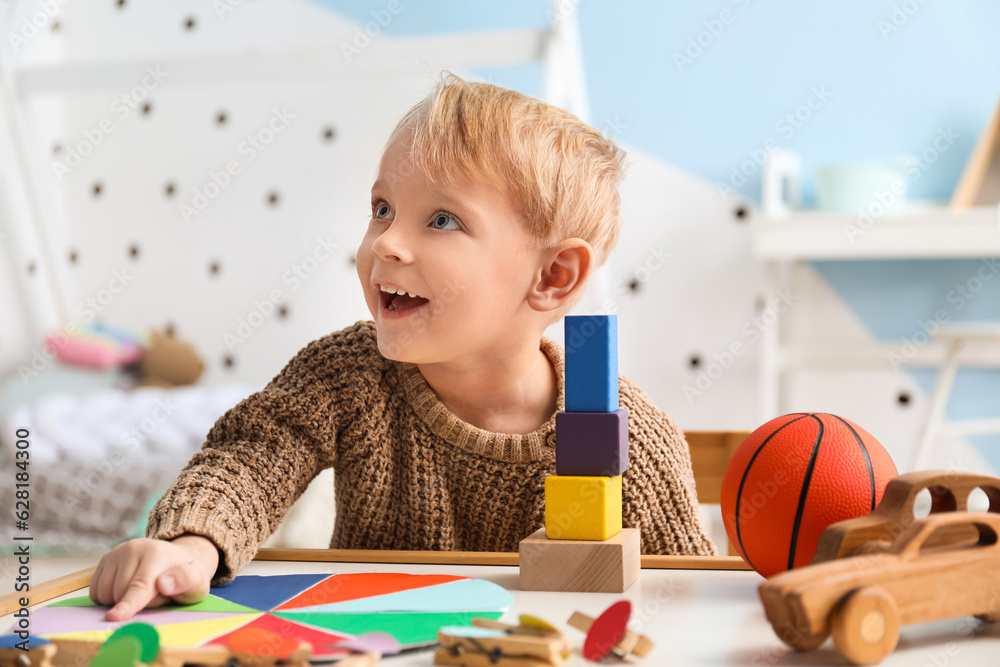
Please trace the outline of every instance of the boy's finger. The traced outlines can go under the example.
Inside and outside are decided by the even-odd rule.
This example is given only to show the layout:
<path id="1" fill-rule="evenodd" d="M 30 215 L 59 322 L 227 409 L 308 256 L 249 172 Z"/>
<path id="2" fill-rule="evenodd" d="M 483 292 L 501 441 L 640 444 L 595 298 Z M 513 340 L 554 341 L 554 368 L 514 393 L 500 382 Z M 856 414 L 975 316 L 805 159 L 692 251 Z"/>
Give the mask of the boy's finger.
<path id="1" fill-rule="evenodd" d="M 202 600 L 207 596 L 209 589 L 209 583 L 202 568 L 195 562 L 175 566 L 171 568 L 157 578 L 156 587 L 160 594 L 171 598 L 179 604 L 193 604 Z"/>
<path id="2" fill-rule="evenodd" d="M 105 618 L 109 621 L 123 621 L 131 618 L 134 614 L 148 606 L 158 595 L 155 587 L 146 580 L 137 578 L 133 580 L 122 599 L 108 611 Z"/>
<path id="3" fill-rule="evenodd" d="M 117 566 L 110 565 L 95 573 L 90 585 L 89 594 L 92 601 L 99 604 L 114 604 L 113 591 L 113 585 L 115 576 L 117 576 Z"/>
<path id="4" fill-rule="evenodd" d="M 88 595 L 92 602 L 100 604 L 100 601 L 98 597 L 98 588 L 102 580 L 102 576 L 105 565 L 103 558 L 99 563 L 91 579 L 91 582 L 89 586 Z"/>
<path id="5" fill-rule="evenodd" d="M 117 603 L 107 615 L 107 620 L 124 620 L 130 618 L 139 611 L 147 607 L 154 607 L 166 603 L 167 599 L 159 594 L 156 587 L 156 580 L 163 569 L 165 565 L 162 558 L 148 557 L 139 562 L 136 567 L 128 567 L 119 571 L 116 580 L 116 584 L 124 584 L 126 587 L 123 593 L 116 585 L 115 596 Z"/>

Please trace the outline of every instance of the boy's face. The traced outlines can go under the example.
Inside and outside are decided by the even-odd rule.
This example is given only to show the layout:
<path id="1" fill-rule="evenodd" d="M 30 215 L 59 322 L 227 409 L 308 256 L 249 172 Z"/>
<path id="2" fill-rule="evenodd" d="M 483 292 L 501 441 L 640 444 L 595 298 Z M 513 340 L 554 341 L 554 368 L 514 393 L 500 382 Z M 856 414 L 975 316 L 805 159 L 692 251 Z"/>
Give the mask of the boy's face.
<path id="1" fill-rule="evenodd" d="M 377 327 L 379 351 L 389 359 L 428 364 L 481 356 L 485 352 L 502 355 L 504 346 L 516 345 L 531 328 L 526 326 L 531 311 L 525 300 L 544 251 L 531 241 L 523 220 L 505 192 L 496 187 L 471 180 L 452 185 L 430 183 L 408 160 L 412 132 L 402 131 L 386 148 L 372 192 L 372 217 L 357 254 L 357 268 L 367 304 Z M 417 298 L 385 292 L 383 288 L 414 294 Z"/>

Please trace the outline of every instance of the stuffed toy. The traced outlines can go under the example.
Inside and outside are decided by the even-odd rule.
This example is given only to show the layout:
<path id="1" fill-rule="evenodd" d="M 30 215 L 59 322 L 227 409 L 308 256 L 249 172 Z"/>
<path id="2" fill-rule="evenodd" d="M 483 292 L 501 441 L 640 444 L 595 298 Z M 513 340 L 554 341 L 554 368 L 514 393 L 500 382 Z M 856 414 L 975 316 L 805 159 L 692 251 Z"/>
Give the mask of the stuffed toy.
<path id="1" fill-rule="evenodd" d="M 149 337 L 149 344 L 140 364 L 138 386 L 151 386 L 165 388 L 195 383 L 204 371 L 205 366 L 201 358 L 190 344 L 177 338 L 170 334 L 151 331 Z"/>

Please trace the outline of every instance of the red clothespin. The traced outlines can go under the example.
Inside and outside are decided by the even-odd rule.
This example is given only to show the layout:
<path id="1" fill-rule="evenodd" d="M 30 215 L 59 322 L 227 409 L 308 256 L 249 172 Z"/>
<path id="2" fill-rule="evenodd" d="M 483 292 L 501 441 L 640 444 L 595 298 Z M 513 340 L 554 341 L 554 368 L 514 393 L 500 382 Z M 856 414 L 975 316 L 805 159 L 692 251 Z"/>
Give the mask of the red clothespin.
<path id="1" fill-rule="evenodd" d="M 569 625 L 587 634 L 583 649 L 584 658 L 593 661 L 599 660 L 612 655 L 622 660 L 632 655 L 643 658 L 653 649 L 654 643 L 646 637 L 627 630 L 627 626 L 631 613 L 631 603 L 626 599 L 613 604 L 595 619 L 580 612 L 575 612 L 568 621 Z"/>

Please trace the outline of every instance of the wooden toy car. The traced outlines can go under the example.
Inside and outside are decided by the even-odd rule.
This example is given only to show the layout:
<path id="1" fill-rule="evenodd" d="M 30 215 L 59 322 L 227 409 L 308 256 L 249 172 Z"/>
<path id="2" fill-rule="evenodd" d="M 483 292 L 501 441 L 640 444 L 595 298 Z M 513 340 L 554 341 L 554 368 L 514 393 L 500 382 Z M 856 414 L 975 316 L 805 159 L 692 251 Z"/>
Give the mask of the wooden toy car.
<path id="1" fill-rule="evenodd" d="M 893 479 L 887 485 L 881 501 L 873 512 L 865 516 L 836 523 L 828 527 L 821 535 L 811 564 L 818 563 L 861 553 L 876 553 L 884 550 L 907 528 L 915 522 L 914 504 L 918 494 L 926 488 L 930 493 L 932 501 L 931 513 L 968 510 L 968 499 L 973 489 L 982 488 L 989 500 L 989 513 L 1000 513 L 1000 478 L 942 470 L 907 473 Z M 971 544 L 978 538 L 978 532 L 965 525 L 954 526 L 957 533 L 942 533 L 933 538 L 951 544 L 963 539 Z"/>
<path id="2" fill-rule="evenodd" d="M 773 629 L 784 642 L 802 651 L 817 648 L 832 633 L 836 650 L 854 664 L 874 664 L 894 650 L 901 626 L 971 614 L 987 621 L 1000 620 L 1000 514 L 957 512 L 935 513 L 915 521 L 900 534 L 884 552 L 833 560 L 778 574 L 761 584 L 758 591 Z M 979 536 L 973 545 L 963 542 L 948 544 L 944 537 L 971 532 Z"/>

